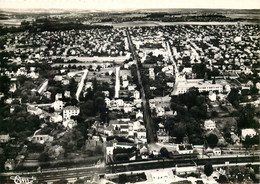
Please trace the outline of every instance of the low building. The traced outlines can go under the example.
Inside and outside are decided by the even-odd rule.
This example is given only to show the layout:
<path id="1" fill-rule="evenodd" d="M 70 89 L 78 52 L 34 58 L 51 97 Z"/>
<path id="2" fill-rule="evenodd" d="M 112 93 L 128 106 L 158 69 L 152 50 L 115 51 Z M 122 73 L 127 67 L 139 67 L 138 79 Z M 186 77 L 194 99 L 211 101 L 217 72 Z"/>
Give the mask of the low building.
<path id="1" fill-rule="evenodd" d="M 209 101 L 215 102 L 216 101 L 216 97 L 217 97 L 216 93 L 215 93 L 211 91 L 210 92 L 208 98 L 211 100 Z"/>
<path id="2" fill-rule="evenodd" d="M 221 149 L 219 148 L 214 148 L 213 150 L 213 154 L 216 156 L 221 156 Z"/>
<path id="3" fill-rule="evenodd" d="M 55 100 L 63 99 L 62 98 L 62 93 L 57 93 L 55 96 Z"/>
<path id="4" fill-rule="evenodd" d="M 6 171 L 10 171 L 15 169 L 15 164 L 14 159 L 7 159 L 7 161 L 5 163 L 4 167 Z"/>
<path id="5" fill-rule="evenodd" d="M 43 144 L 47 142 L 52 142 L 53 141 L 53 137 L 48 135 L 33 135 L 32 140 L 32 142 L 37 143 Z"/>
<path id="6" fill-rule="evenodd" d="M 158 142 L 169 142 L 170 137 L 167 133 L 165 129 L 161 128 L 157 131 L 157 134 Z"/>
<path id="7" fill-rule="evenodd" d="M 256 130 L 252 128 L 248 128 L 246 129 L 242 129 L 241 132 L 241 136 L 242 140 L 245 140 L 248 135 L 250 138 L 251 138 L 258 134 Z"/>
<path id="8" fill-rule="evenodd" d="M 68 120 L 63 121 L 63 125 L 66 129 L 67 128 L 71 129 L 77 125 L 77 122 L 76 121 L 72 119 L 68 119 Z"/>
<path id="9" fill-rule="evenodd" d="M 55 111 L 61 111 L 62 110 L 64 105 L 63 101 L 57 100 L 54 102 L 53 102 L 51 106 L 53 107 Z"/>
<path id="10" fill-rule="evenodd" d="M 179 154 L 192 154 L 193 152 L 193 146 L 190 144 L 185 144 L 187 145 L 181 144 L 180 143 L 177 147 L 177 150 Z"/>
<path id="11" fill-rule="evenodd" d="M 61 122 L 62 122 L 63 119 L 62 116 L 56 113 L 52 114 L 50 116 L 50 122 L 56 123 Z"/>
<path id="12" fill-rule="evenodd" d="M 234 143 L 239 143 L 240 142 L 240 138 L 233 132 L 229 133 L 231 134 L 231 138 Z"/>
<path id="13" fill-rule="evenodd" d="M 224 80 L 217 80 L 215 84 L 211 81 L 204 81 L 204 79 L 186 79 L 184 75 L 179 75 L 178 77 L 177 75 L 176 81 L 172 95 L 177 95 L 187 93 L 189 89 L 193 87 L 198 88 L 199 92 L 205 92 L 216 91 L 220 93 L 227 91 L 228 93 L 226 86 L 228 86 L 228 83 Z"/>
<path id="14" fill-rule="evenodd" d="M 0 143 L 5 143 L 9 141 L 10 139 L 10 138 L 9 134 L 4 134 L 6 135 L 0 135 Z"/>

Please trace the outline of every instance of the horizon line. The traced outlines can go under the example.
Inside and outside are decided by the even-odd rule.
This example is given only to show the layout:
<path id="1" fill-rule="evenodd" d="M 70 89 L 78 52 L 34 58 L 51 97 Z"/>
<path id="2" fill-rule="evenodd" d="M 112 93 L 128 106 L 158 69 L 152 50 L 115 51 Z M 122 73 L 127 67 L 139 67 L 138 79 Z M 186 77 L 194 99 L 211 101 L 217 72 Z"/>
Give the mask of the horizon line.
<path id="1" fill-rule="evenodd" d="M 85 8 L 87 9 L 79 8 L 50 8 L 46 7 L 36 8 L 31 7 L 25 8 L 5 8 L 0 7 L 0 10 L 80 10 L 82 11 L 87 10 L 94 11 L 92 10 L 103 11 L 120 11 L 125 10 L 123 11 L 130 10 L 130 11 L 137 10 L 165 10 L 182 9 L 186 9 L 190 10 L 194 9 L 207 10 L 259 10 L 260 12 L 260 8 L 216 8 L 218 7 L 210 8 L 212 7 L 206 8 L 198 8 L 200 7 L 189 8 L 185 7 L 187 8 L 178 7 L 174 8 L 152 8 L 154 7 L 148 8 L 110 8 L 106 9 L 102 8 L 101 9 L 95 8 Z"/>

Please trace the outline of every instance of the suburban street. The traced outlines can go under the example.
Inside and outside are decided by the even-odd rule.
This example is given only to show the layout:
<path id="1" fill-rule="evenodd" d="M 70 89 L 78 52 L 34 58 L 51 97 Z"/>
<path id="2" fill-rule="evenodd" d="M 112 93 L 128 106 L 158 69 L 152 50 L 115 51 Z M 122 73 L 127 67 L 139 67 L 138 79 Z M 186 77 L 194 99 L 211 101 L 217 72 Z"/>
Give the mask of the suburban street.
<path id="1" fill-rule="evenodd" d="M 141 90 L 142 101 L 144 110 L 144 120 L 146 125 L 147 135 L 147 139 L 148 143 L 152 143 L 156 141 L 157 137 L 156 138 L 156 133 L 154 132 L 153 121 L 151 117 L 151 111 L 150 113 L 149 103 L 146 98 L 144 88 L 142 82 L 139 66 L 139 64 L 141 64 L 140 60 L 136 53 L 135 48 L 130 35 L 129 31 L 126 29 L 127 36 L 130 47 L 130 49 L 133 55 L 134 59 L 136 62 L 137 74 L 138 78 L 138 82 L 141 88 L 140 90 Z"/>

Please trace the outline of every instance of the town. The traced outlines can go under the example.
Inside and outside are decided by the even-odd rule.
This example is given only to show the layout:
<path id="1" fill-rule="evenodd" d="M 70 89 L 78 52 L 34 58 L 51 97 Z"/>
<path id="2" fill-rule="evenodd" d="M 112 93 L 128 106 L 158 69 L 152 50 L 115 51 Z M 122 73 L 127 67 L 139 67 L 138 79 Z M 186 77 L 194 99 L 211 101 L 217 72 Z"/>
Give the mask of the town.
<path id="1" fill-rule="evenodd" d="M 59 30 L 54 28 L 49 30 L 32 32 L 28 30 L 20 32 L 1 34 L 1 45 L 0 59 L 1 63 L 0 120 L 0 176 L 4 182 L 9 182 L 13 172 L 26 177 L 36 176 L 37 183 L 89 183 L 93 182 L 116 183 L 172 183 L 176 182 L 193 183 L 258 183 L 260 178 L 259 171 L 260 76 L 259 53 L 259 24 L 251 24 L 239 22 L 233 24 L 223 24 L 217 25 L 203 24 L 193 25 L 183 24 L 159 26 L 149 26 L 115 27 L 105 26 L 82 29 Z"/>

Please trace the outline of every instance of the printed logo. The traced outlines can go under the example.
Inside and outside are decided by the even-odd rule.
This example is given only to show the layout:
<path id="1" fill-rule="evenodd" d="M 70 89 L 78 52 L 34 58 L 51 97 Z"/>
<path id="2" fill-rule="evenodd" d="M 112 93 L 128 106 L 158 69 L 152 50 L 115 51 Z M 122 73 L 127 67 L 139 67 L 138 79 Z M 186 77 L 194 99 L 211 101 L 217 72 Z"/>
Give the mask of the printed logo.
<path id="1" fill-rule="evenodd" d="M 36 178 L 34 177 L 29 178 L 25 177 L 21 177 L 18 175 L 16 176 L 11 176 L 10 179 L 14 181 L 15 184 L 32 184 L 35 179 L 36 181 Z"/>

